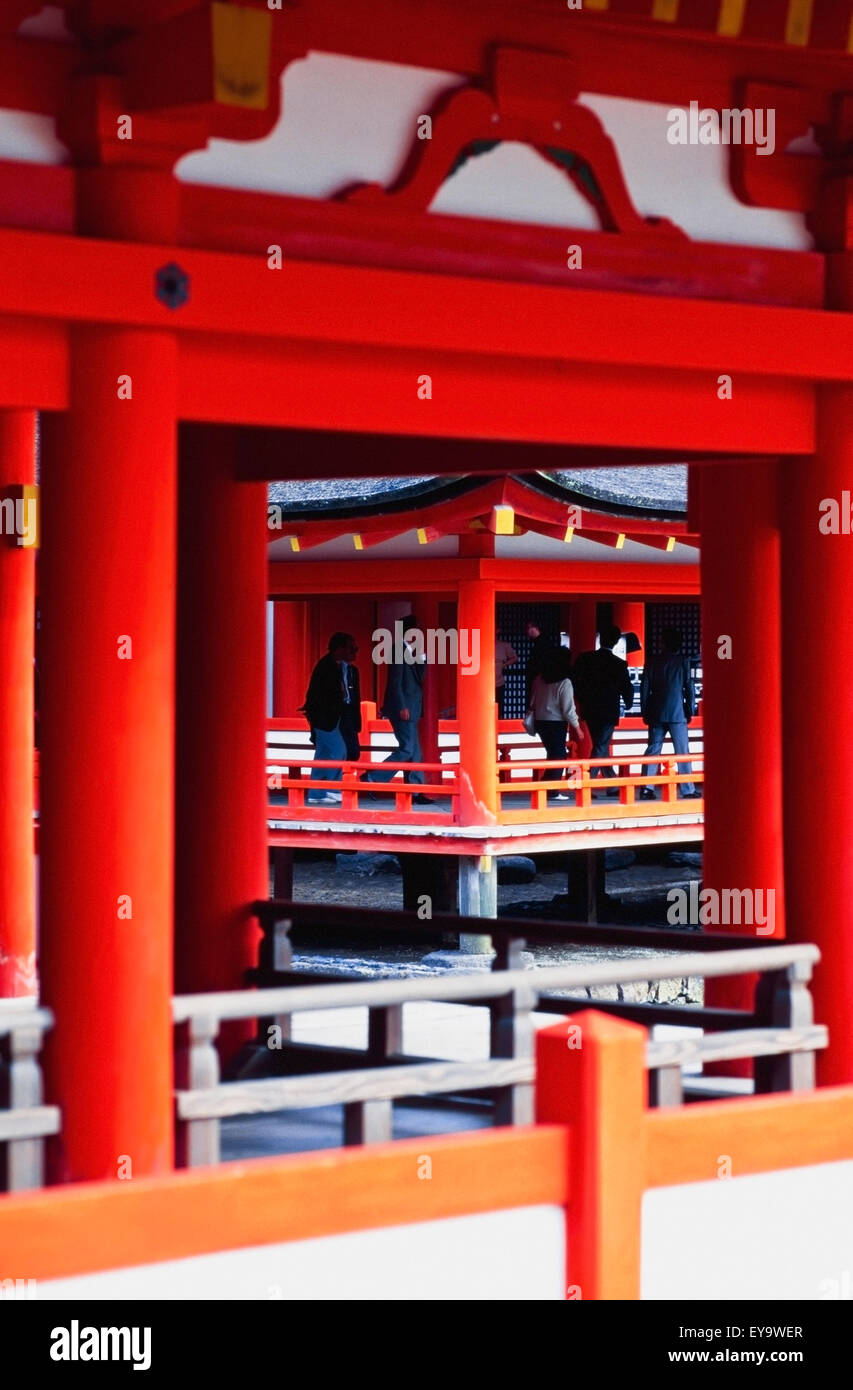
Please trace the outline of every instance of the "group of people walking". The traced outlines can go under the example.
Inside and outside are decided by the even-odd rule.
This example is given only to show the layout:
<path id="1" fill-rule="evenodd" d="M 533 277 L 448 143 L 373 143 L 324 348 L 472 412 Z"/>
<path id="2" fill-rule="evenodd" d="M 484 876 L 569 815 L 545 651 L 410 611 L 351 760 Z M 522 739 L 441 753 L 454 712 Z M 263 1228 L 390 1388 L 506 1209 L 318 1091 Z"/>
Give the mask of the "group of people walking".
<path id="1" fill-rule="evenodd" d="M 340 759 L 357 761 L 360 755 L 359 734 L 361 729 L 360 686 L 357 668 L 352 664 L 359 648 L 350 634 L 337 631 L 329 640 L 327 654 L 315 665 L 302 709 L 310 725 L 315 754 L 311 775 L 312 781 L 338 781 L 342 768 L 317 766 L 319 762 Z M 410 636 L 418 627 L 415 617 L 410 615 L 402 620 L 403 640 L 413 659 L 390 662 L 381 713 L 391 724 L 398 746 L 384 761 L 398 763 L 417 764 L 422 761 L 418 724 L 423 714 L 423 688 L 426 662 L 414 659 L 414 646 Z M 337 804 L 340 794 L 319 788 L 306 794 L 308 804 Z M 379 765 L 363 774 L 361 780 L 381 783 L 392 779 L 397 769 L 384 769 Z M 405 773 L 406 780 L 418 784 L 424 784 L 424 774 L 416 765 Z M 429 803 L 431 798 L 419 793 L 413 797 L 414 802 Z M 367 791 L 369 799 L 377 799 L 381 794 Z"/>
<path id="2" fill-rule="evenodd" d="M 528 720 L 546 750 L 546 761 L 564 762 L 568 737 L 580 754 L 593 759 L 609 758 L 613 735 L 621 717 L 621 704 L 630 712 L 636 698 L 627 663 L 613 651 L 623 635 L 614 624 L 599 633 L 599 648 L 579 654 L 573 664 L 567 649 L 554 644 L 539 648 L 537 667 L 528 691 Z M 649 729 L 646 757 L 661 753 L 663 741 L 668 734 L 677 756 L 689 753 L 688 724 L 696 713 L 695 688 L 680 633 L 674 627 L 663 630 L 663 652 L 644 666 L 640 689 L 640 714 Z M 565 772 L 559 766 L 544 769 L 544 780 L 561 780 Z M 681 783 L 680 794 L 688 798 L 699 795 L 692 781 Z M 593 768 L 590 776 L 615 777 L 614 767 Z M 655 789 L 646 785 L 638 790 L 640 799 L 656 799 Z M 582 721 L 588 726 L 591 750 L 581 754 L 584 742 Z M 689 775 L 692 765 L 681 759 L 678 767 Z M 553 800 L 569 800 L 569 793 L 553 792 Z M 607 791 L 608 796 L 619 796 L 616 789 Z M 645 770 L 654 773 L 654 764 Z"/>
<path id="3" fill-rule="evenodd" d="M 615 624 L 602 630 L 598 649 L 580 653 L 572 663 L 569 650 L 550 639 L 531 622 L 526 629 L 532 644 L 527 664 L 527 714 L 524 725 L 542 741 L 548 763 L 566 763 L 568 739 L 576 757 L 607 758 L 624 703 L 626 713 L 633 708 L 635 694 L 627 663 L 614 652 L 623 634 Z M 302 709 L 310 725 L 315 758 L 311 781 L 339 781 L 341 766 L 321 767 L 318 763 L 359 760 L 361 722 L 359 673 L 355 661 L 359 647 L 350 633 L 336 632 L 330 637 L 327 652 L 315 665 Z M 640 713 L 649 730 L 646 756 L 659 754 L 669 734 L 682 772 L 691 773 L 687 727 L 696 710 L 695 689 L 680 633 L 672 627 L 663 631 L 663 652 L 644 666 L 640 692 Z M 426 663 L 418 657 L 411 636 L 418 628 L 414 615 L 402 619 L 404 659 L 390 662 L 381 715 L 390 721 L 397 745 L 384 762 L 411 765 L 404 773 L 405 781 L 424 784 L 419 733 Z M 509 643 L 499 637 L 496 643 L 495 678 L 499 714 L 503 717 L 506 682 L 505 670 L 519 659 Z M 362 782 L 389 782 L 397 769 L 375 764 L 361 775 Z M 307 792 L 306 801 L 312 804 L 336 804 L 340 794 L 319 788 Z M 566 773 L 563 766 L 546 767 L 543 779 L 559 782 Z M 681 796 L 699 796 L 691 780 L 680 785 Z M 615 777 L 613 766 L 592 769 L 592 776 Z M 637 795 L 645 800 L 656 797 L 655 789 L 644 785 Z M 431 805 L 431 798 L 418 792 L 412 800 Z M 568 800 L 570 794 L 555 789 L 553 800 Z M 383 793 L 364 790 L 367 797 L 378 800 Z"/>

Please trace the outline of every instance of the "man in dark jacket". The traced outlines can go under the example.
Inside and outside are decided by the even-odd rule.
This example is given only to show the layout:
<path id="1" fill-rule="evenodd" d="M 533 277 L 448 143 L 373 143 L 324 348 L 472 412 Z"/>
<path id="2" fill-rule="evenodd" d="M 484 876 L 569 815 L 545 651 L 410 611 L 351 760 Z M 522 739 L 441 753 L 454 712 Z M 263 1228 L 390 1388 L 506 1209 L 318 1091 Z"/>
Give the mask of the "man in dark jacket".
<path id="1" fill-rule="evenodd" d="M 621 629 L 612 625 L 601 632 L 599 649 L 579 654 L 572 668 L 571 678 L 581 714 L 588 724 L 593 744 L 591 758 L 609 758 L 612 738 L 621 716 L 621 700 L 625 703 L 626 711 L 631 709 L 635 697 L 627 663 L 615 655 L 613 649 L 621 638 Z M 616 776 L 613 767 L 590 770 L 593 777 L 599 772 L 610 777 Z M 615 789 L 607 795 L 618 795 Z"/>
<path id="2" fill-rule="evenodd" d="M 390 721 L 398 746 L 383 762 L 416 763 L 423 761 L 418 726 L 423 713 L 423 686 L 425 674 L 425 660 L 421 660 L 412 634 L 418 630 L 415 616 L 409 615 L 401 621 L 403 650 L 389 666 L 387 683 L 381 714 Z M 363 780 L 379 782 L 390 781 L 395 775 L 395 770 L 373 771 L 364 775 Z M 404 781 L 423 785 L 425 779 L 422 771 L 416 769 L 404 773 Z M 432 804 L 432 799 L 418 792 L 412 801 Z"/>
<path id="3" fill-rule="evenodd" d="M 329 640 L 327 654 L 318 661 L 312 673 L 303 709 L 310 725 L 316 760 L 322 761 L 337 758 L 357 760 L 360 752 L 358 738 L 361 727 L 359 673 L 353 662 L 359 649 L 350 633 L 335 632 Z M 340 780 L 342 769 L 312 767 L 311 780 Z M 328 792 L 308 793 L 306 801 L 324 803 L 338 802 L 337 794 Z"/>
<path id="4" fill-rule="evenodd" d="M 641 685 L 641 716 L 649 727 L 649 741 L 645 754 L 652 755 L 661 751 L 665 734 L 670 734 L 676 756 L 689 753 L 688 723 L 695 713 L 695 690 L 687 657 L 682 653 L 682 637 L 676 629 L 666 628 L 663 634 L 664 653 L 652 659 L 644 669 Z M 680 785 L 681 796 L 692 797 L 701 795 L 690 781 Z M 644 799 L 654 799 L 656 795 L 654 788 L 643 786 L 638 795 Z M 679 772 L 692 773 L 692 766 L 689 761 L 678 761 Z M 654 776 L 655 764 L 648 764 L 647 771 Z"/>

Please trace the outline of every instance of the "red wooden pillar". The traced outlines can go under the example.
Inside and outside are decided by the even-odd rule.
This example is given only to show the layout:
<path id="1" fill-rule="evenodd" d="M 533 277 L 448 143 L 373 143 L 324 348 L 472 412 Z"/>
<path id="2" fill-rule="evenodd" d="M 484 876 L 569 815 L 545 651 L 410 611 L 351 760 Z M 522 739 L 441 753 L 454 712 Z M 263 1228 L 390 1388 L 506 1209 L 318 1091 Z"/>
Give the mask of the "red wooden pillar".
<path id="1" fill-rule="evenodd" d="M 780 605 L 780 542 L 777 519 L 777 468 L 761 462 L 744 462 L 736 466 L 701 466 L 690 484 L 697 487 L 701 533 L 701 567 L 705 825 L 702 885 L 721 893 L 727 889 L 761 889 L 766 910 L 768 889 L 773 895 L 773 913 L 766 923 L 731 927 L 735 931 L 784 936 L 784 884 L 782 846 L 782 695 Z M 706 982 L 706 1002 L 714 1007 L 752 1008 L 755 976 Z M 721 1067 L 728 1074 L 750 1075 L 750 1062 Z"/>
<path id="2" fill-rule="evenodd" d="M 571 609 L 569 630 L 570 648 L 573 660 L 582 652 L 594 650 L 597 632 L 597 601 L 593 598 L 581 598 L 574 602 Z"/>
<path id="3" fill-rule="evenodd" d="M 19 537 L 4 526 L 0 544 L 0 761 L 0 998 L 36 993 L 35 880 L 33 801 L 35 547 L 17 544 Z M 35 483 L 35 412 L 28 410 L 0 411 L 0 499 L 22 500 L 20 488 Z M 26 524 L 26 509 L 18 514 Z"/>
<path id="4" fill-rule="evenodd" d="M 166 1172 L 172 1164 L 172 937 L 175 541 L 176 537 L 176 343 L 168 331 L 85 326 L 71 334 L 70 408 L 45 426 L 44 521 L 40 571 L 41 612 L 41 969 L 44 1003 L 55 1012 L 56 1026 L 47 1039 L 47 1096 L 62 1109 L 62 1155 L 56 1174 L 79 1180 Z"/>
<path id="5" fill-rule="evenodd" d="M 472 666 L 467 674 L 460 663 L 457 673 L 457 710 L 460 750 L 459 779 L 459 813 L 462 824 L 490 825 L 497 822 L 497 735 L 494 660 L 495 647 L 494 586 L 486 580 L 475 579 L 460 582 L 458 604 L 458 628 L 461 634 L 464 628 L 479 641 L 479 666 L 475 673 Z"/>
<path id="6" fill-rule="evenodd" d="M 176 820 L 176 989 L 178 993 L 242 988 L 244 971 L 255 962 L 260 932 L 249 910 L 251 901 L 268 897 L 265 786 L 266 536 L 264 528 L 265 484 L 237 482 L 235 464 L 236 432 L 226 427 L 194 425 L 181 427 L 178 619 L 178 691 Z"/>
<path id="7" fill-rule="evenodd" d="M 309 675 L 306 659 L 307 627 L 307 602 L 303 600 L 277 600 L 273 605 L 273 711 L 276 718 L 295 717 L 305 697 Z"/>
<path id="8" fill-rule="evenodd" d="M 641 601 L 631 601 L 619 600 L 612 604 L 612 621 L 622 630 L 623 634 L 634 632 L 640 643 L 640 649 L 625 656 L 629 666 L 643 667 L 645 660 L 645 603 Z"/>
<path id="9" fill-rule="evenodd" d="M 70 330 L 69 408 L 63 417 L 48 418 L 44 427 L 43 542 L 40 559 L 41 683 L 40 969 L 43 1001 L 56 1015 L 45 1053 L 47 1098 L 62 1109 L 62 1134 L 53 1152 L 53 1176 L 80 1179 L 139 1176 L 168 1170 L 173 1162 L 172 1027 L 174 714 L 176 535 L 176 402 L 177 346 L 164 305 L 162 329 L 83 326 Z M 61 122 L 63 137 L 88 166 L 75 171 L 76 230 L 83 235 L 166 243 L 176 240 L 178 191 L 167 152 L 163 168 L 122 166 L 110 144 L 110 79 L 83 77 Z"/>
<path id="10" fill-rule="evenodd" d="M 566 1211 L 567 1237 L 566 1297 L 571 1300 L 638 1300 L 641 1292 L 642 1209 L 646 1115 L 645 1031 L 636 1024 L 588 1010 L 536 1033 L 536 1123 L 569 1126 L 569 1198 Z"/>
<path id="11" fill-rule="evenodd" d="M 853 897 L 853 747 L 849 735 L 853 711 L 853 689 L 846 675 L 846 658 L 853 631 L 853 539 L 849 533 L 851 480 L 853 476 L 853 389 L 849 386 L 818 387 L 816 455 L 807 461 L 791 459 L 782 464 L 782 542 L 783 709 L 785 721 L 784 771 L 785 787 L 784 821 L 787 933 L 792 940 L 816 942 L 823 953 L 813 982 L 816 1021 L 829 1025 L 829 1049 L 818 1054 L 818 1076 L 823 1085 L 853 1082 L 853 942 L 848 909 Z M 829 531 L 827 503 L 835 503 L 846 531 Z"/>

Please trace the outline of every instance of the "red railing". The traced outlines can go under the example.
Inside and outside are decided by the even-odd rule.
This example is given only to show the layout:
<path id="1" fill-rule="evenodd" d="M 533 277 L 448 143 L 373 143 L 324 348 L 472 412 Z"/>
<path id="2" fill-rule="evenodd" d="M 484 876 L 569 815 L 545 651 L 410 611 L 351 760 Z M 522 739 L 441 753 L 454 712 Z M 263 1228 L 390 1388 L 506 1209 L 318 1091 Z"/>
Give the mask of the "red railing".
<path id="1" fill-rule="evenodd" d="M 504 823 L 530 822 L 532 811 L 537 820 L 557 820 L 623 819 L 674 813 L 677 807 L 683 806 L 683 814 L 700 814 L 703 808 L 702 797 L 686 799 L 680 797 L 680 787 L 703 781 L 703 756 L 694 752 L 686 754 L 631 755 L 630 764 L 640 764 L 644 770 L 635 775 L 619 775 L 625 757 L 571 760 L 514 759 L 496 762 L 499 799 L 499 820 Z M 561 777 L 549 779 L 534 776 L 545 770 L 559 770 Z M 646 787 L 655 792 L 654 799 L 638 799 L 638 793 Z M 524 798 L 525 805 L 505 805 L 509 796 Z M 617 776 L 593 775 L 597 769 L 615 769 Z M 569 803 L 548 801 L 556 795 L 569 796 Z M 679 764 L 689 764 L 692 769 L 682 768 Z"/>
<path id="2" fill-rule="evenodd" d="M 345 820 L 355 817 L 364 822 L 405 819 L 413 823 L 444 823 L 455 820 L 456 799 L 459 795 L 455 768 L 438 763 L 415 763 L 312 760 L 303 764 L 292 764 L 267 773 L 268 791 L 286 793 L 287 801 L 268 804 L 268 820 L 291 819 L 296 812 L 300 819 Z M 442 779 L 434 783 L 405 782 L 397 777 L 414 771 L 437 775 Z M 310 768 L 341 769 L 340 779 L 311 778 Z M 310 803 L 310 793 L 339 794 L 341 803 Z M 432 801 L 449 800 L 449 806 L 413 805 L 413 796 L 427 796 Z M 394 773 L 393 781 L 366 780 L 370 773 L 380 770 Z"/>
<path id="3" fill-rule="evenodd" d="M 459 748 L 456 740 L 441 748 L 438 761 L 411 764 L 384 759 L 393 752 L 390 723 L 375 717 L 373 705 L 363 706 L 362 749 L 368 756 L 360 760 L 315 760 L 302 719 L 268 720 L 269 735 L 294 735 L 280 746 L 267 739 L 268 791 L 284 795 L 269 802 L 268 815 L 270 822 L 300 820 L 448 825 L 459 823 Z M 524 733 L 520 721 L 500 720 L 495 766 L 499 823 L 607 820 L 702 814 L 702 798 L 682 799 L 678 790 L 686 784 L 702 782 L 703 753 L 695 749 L 689 753 L 648 755 L 622 748 L 611 758 L 547 760 L 541 756 L 541 744 Z M 458 729 L 456 721 L 441 720 L 438 737 L 452 740 Z M 340 770 L 340 776 L 324 778 L 311 777 L 312 769 Z M 331 793 L 336 800 L 312 804 L 310 793 Z M 416 770 L 426 777 L 423 783 L 405 782 L 403 776 Z M 381 769 L 394 774 L 392 781 L 367 780 Z M 614 769 L 615 777 L 592 775 L 598 769 Z M 639 797 L 642 788 L 654 789 L 655 799 Z M 544 771 L 559 769 L 559 778 L 543 778 Z M 646 728 L 632 720 L 640 742 Z M 374 735 L 385 736 L 382 746 L 374 744 Z M 414 796 L 425 796 L 431 804 L 413 801 Z M 548 800 L 556 794 L 570 799 Z"/>

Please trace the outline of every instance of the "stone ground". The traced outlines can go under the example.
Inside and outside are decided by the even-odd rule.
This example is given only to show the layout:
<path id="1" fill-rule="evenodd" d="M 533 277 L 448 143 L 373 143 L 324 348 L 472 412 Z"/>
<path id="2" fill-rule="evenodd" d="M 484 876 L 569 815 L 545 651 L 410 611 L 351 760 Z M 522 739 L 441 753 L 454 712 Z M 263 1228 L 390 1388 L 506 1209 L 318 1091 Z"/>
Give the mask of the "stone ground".
<path id="1" fill-rule="evenodd" d="M 295 955 L 295 967 L 309 971 L 340 970 L 361 977 L 389 977 L 441 973 L 441 967 L 424 961 L 439 944 L 381 943 L 374 938 L 361 941 L 300 943 Z M 339 905 L 384 909 L 403 909 L 402 880 L 391 856 L 381 856 L 386 870 L 367 876 L 332 860 L 304 860 L 294 866 L 294 899 L 314 902 L 333 901 Z M 662 854 L 662 863 L 636 863 L 606 873 L 606 893 L 621 905 L 620 919 L 642 925 L 666 926 L 666 892 L 673 887 L 688 887 L 691 877 L 698 878 L 702 870 L 693 862 L 688 864 L 665 862 L 680 854 L 676 851 Z M 560 914 L 553 901 L 567 891 L 567 873 L 563 870 L 538 872 L 532 883 L 500 883 L 498 887 L 498 908 L 500 916 L 528 915 L 532 904 L 542 904 L 541 916 Z M 536 967 L 666 954 L 648 949 L 581 946 L 567 943 L 530 946 L 531 964 Z M 674 980 L 648 985 L 596 988 L 587 996 L 605 999 L 649 999 L 656 1002 L 702 1003 L 702 987 L 699 981 Z M 685 951 L 690 949 L 690 932 L 685 932 Z"/>
<path id="2" fill-rule="evenodd" d="M 328 1106 L 256 1116 L 235 1117 L 223 1121 L 221 1136 L 223 1160 L 336 1148 L 342 1143 L 343 1108 Z M 333 970 L 363 978 L 400 977 L 443 973 L 442 968 L 423 961 L 434 946 L 381 942 L 369 937 L 361 940 L 300 942 L 295 954 L 296 967 L 307 972 Z M 442 1003 L 407 1004 L 404 1014 L 404 1049 L 411 1055 L 464 1060 L 488 1056 L 488 1017 L 485 1010 Z M 378 908 L 402 908 L 402 880 L 398 870 L 365 876 L 330 859 L 303 859 L 294 866 L 294 897 L 298 900 Z M 689 853 L 689 862 L 672 862 L 673 854 L 662 851 L 660 863 L 637 863 L 607 872 L 606 893 L 620 904 L 620 918 L 641 924 L 666 926 L 666 891 L 672 887 L 684 887 L 702 872 L 696 854 Z M 428 1099 L 394 1104 L 394 1138 L 411 1138 L 485 1127 L 492 1123 L 489 1106 L 479 1103 Z M 301 1041 L 362 1048 L 366 1045 L 367 1010 L 359 1009 L 297 1015 L 294 1019 L 294 1038 Z M 567 878 L 565 870 L 539 872 L 531 883 L 498 883 L 499 914 L 508 916 L 529 911 L 537 903 L 543 916 L 560 910 L 553 900 L 566 892 Z M 586 997 L 608 999 L 646 999 L 683 1004 L 701 1004 L 702 986 L 699 980 L 676 979 L 657 983 L 605 987 L 583 992 Z M 570 943 L 530 947 L 530 967 L 665 955 L 649 949 L 579 946 Z M 535 1014 L 534 1025 L 540 1027 L 555 1023 L 554 1015 Z M 655 1032 L 689 1032 L 682 1022 Z M 685 951 L 690 949 L 690 932 L 685 932 Z"/>

